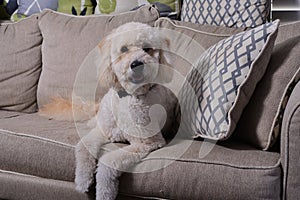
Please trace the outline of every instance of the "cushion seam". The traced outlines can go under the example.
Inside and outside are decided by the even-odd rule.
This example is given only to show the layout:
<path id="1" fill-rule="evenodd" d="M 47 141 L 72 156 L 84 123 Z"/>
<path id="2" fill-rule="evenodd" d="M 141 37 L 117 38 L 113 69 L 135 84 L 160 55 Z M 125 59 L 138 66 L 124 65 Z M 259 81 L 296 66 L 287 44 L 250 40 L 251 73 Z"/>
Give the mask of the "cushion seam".
<path id="1" fill-rule="evenodd" d="M 171 19 L 164 17 L 162 17 L 155 21 L 154 27 L 155 26 L 161 28 L 163 28 L 157 25 L 158 23 L 159 22 L 164 20 L 167 21 L 173 26 L 177 28 L 180 28 L 196 32 L 201 34 L 210 35 L 208 36 L 224 37 L 229 37 L 233 35 L 231 34 L 219 34 L 207 32 L 199 30 L 198 30 L 185 26 L 178 25 L 174 23 Z M 237 32 L 236 34 L 238 34 Z"/>
<path id="2" fill-rule="evenodd" d="M 278 168 L 280 166 L 281 162 L 280 157 L 274 166 L 240 166 L 224 162 L 215 162 L 206 160 L 188 159 L 169 158 L 146 158 L 141 161 L 144 162 L 152 160 L 172 160 L 176 162 L 176 161 L 181 162 L 187 162 L 194 163 L 205 164 L 209 165 L 210 164 L 217 165 L 221 165 L 221 166 L 234 168 L 241 169 L 259 170 L 265 170 Z"/>
<path id="3" fill-rule="evenodd" d="M 37 178 L 44 178 L 42 177 L 36 176 L 28 174 L 26 174 L 18 172 L 5 170 L 0 169 L 0 173 L 10 174 L 15 175 L 28 177 Z"/>
<path id="4" fill-rule="evenodd" d="M 74 146 L 66 143 L 56 141 L 51 139 L 47 139 L 42 137 L 32 135 L 23 133 L 18 133 L 13 131 L 5 130 L 0 128 L 0 134 L 15 135 L 13 136 L 24 137 L 29 138 L 42 141 L 51 143 L 62 146 L 72 149 L 74 148 Z"/>
<path id="5" fill-rule="evenodd" d="M 149 199 L 160 200 L 168 200 L 168 199 L 156 197 L 145 196 L 141 195 L 137 195 L 131 194 L 121 192 L 118 194 L 128 197 L 133 197 L 145 199 Z"/>

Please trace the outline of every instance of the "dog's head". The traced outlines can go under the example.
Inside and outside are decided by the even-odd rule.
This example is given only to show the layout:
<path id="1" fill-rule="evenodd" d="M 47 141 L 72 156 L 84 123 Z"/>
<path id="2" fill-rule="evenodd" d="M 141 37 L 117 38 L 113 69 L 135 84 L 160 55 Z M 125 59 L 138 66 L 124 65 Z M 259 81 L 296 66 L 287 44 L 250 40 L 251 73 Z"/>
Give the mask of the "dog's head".
<path id="1" fill-rule="evenodd" d="M 101 65 L 105 65 L 106 69 L 104 74 L 100 74 L 101 85 L 105 84 L 118 90 L 125 90 L 128 94 L 137 95 L 146 94 L 153 83 L 161 82 L 168 82 L 170 79 L 172 74 L 172 70 L 170 70 L 170 62 L 168 57 L 167 59 L 167 50 L 169 46 L 169 40 L 162 35 L 158 30 L 145 24 L 133 22 L 122 25 L 114 30 L 111 34 L 102 40 L 98 46 L 100 51 L 101 61 Z"/>

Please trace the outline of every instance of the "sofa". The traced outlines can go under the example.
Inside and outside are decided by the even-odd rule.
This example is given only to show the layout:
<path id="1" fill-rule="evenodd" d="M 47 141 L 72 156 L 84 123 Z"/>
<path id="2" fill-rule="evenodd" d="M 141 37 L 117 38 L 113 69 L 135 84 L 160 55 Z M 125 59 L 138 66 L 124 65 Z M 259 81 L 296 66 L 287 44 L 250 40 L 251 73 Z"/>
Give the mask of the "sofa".
<path id="1" fill-rule="evenodd" d="M 118 26 L 130 21 L 136 21 L 178 32 L 195 40 L 205 49 L 230 36 L 251 29 L 242 27 L 232 28 L 221 26 L 198 24 L 161 18 L 156 8 L 152 6 L 144 6 L 138 10 L 116 15 L 77 17 L 48 10 L 15 23 L 0 23 L 0 89 L 0 199 L 18 200 L 67 199 L 95 199 L 94 187 L 87 193 L 80 193 L 75 190 L 74 178 L 75 174 L 75 145 L 80 141 L 79 126 L 82 133 L 87 130 L 85 122 L 73 122 L 59 121 L 39 115 L 38 108 L 52 101 L 51 97 L 58 95 L 65 98 L 71 98 L 76 75 L 85 59 L 105 35 Z M 276 39 L 270 51 L 270 57 L 266 62 L 266 71 L 262 73 L 248 102 L 243 109 L 232 135 L 226 140 L 214 141 L 203 139 L 190 139 L 180 138 L 160 150 L 153 152 L 134 167 L 133 172 L 124 173 L 120 179 L 119 194 L 118 199 L 292 199 L 300 199 L 300 146 L 300 86 L 299 77 L 300 57 L 300 21 L 279 26 Z M 184 77 L 190 69 L 187 60 L 175 58 L 175 67 Z M 116 148 L 115 144 L 103 147 L 103 152 Z M 201 147 L 209 147 L 209 151 L 201 154 Z M 271 129 L 275 129 L 277 134 L 270 136 Z"/>

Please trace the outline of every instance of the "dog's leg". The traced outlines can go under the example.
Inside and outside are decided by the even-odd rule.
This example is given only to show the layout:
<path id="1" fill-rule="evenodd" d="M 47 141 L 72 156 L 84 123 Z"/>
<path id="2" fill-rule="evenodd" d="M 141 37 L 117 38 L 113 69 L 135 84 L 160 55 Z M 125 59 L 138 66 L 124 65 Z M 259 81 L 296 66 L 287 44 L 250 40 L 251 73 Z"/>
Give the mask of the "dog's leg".
<path id="1" fill-rule="evenodd" d="M 103 200 L 101 199 L 109 200 L 113 200 L 117 197 L 118 191 L 118 187 L 119 183 L 118 179 L 121 175 L 122 171 L 125 171 L 139 162 L 145 157 L 152 151 L 157 149 L 165 145 L 165 141 L 163 140 L 158 142 L 147 145 L 138 143 L 137 144 L 133 144 L 112 152 L 110 152 L 104 155 L 99 159 L 96 177 L 96 200 Z"/>
<path id="2" fill-rule="evenodd" d="M 94 176 L 96 168 L 96 159 L 98 158 L 101 146 L 110 142 L 109 141 L 106 137 L 103 136 L 101 132 L 98 128 L 94 128 L 93 130 L 83 137 L 76 147 L 75 158 L 76 156 L 76 163 L 75 178 L 76 190 L 80 191 L 81 192 L 87 192 L 89 188 L 89 186 L 93 183 L 94 179 Z"/>

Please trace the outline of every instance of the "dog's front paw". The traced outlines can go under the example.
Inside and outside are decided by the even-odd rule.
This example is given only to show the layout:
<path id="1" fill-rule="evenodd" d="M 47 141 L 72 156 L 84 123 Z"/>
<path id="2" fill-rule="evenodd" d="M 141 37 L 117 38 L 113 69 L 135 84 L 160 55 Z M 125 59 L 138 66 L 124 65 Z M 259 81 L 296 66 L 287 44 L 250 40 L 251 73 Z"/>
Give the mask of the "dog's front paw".
<path id="1" fill-rule="evenodd" d="M 89 191 L 89 188 L 93 181 L 87 178 L 81 179 L 83 178 L 77 178 L 76 176 L 75 180 L 76 190 L 81 193 L 84 193 Z"/>

